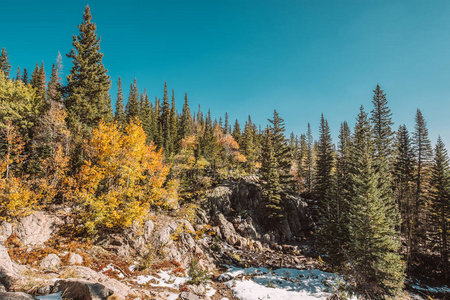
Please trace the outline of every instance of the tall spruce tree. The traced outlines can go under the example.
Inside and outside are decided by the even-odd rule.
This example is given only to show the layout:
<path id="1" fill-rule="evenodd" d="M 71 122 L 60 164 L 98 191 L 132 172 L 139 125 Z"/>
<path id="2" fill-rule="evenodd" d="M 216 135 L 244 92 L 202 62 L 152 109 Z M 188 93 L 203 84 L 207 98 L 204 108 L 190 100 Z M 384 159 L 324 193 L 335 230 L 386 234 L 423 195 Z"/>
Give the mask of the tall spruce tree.
<path id="1" fill-rule="evenodd" d="M 372 141 L 373 132 L 366 114 L 361 106 L 356 125 L 351 154 L 351 163 L 350 174 L 352 182 L 352 189 L 349 201 L 349 243 L 348 251 L 358 274 L 355 275 L 362 278 L 364 283 L 374 282 L 386 293 L 393 295 L 401 291 L 404 275 L 404 268 L 399 253 L 400 245 L 400 237 L 395 230 L 396 224 L 389 216 L 391 200 L 386 199 L 386 193 L 379 188 L 381 175 L 377 170 L 374 159 L 375 155 L 375 147 Z M 369 285 L 363 284 L 360 288 L 366 292 L 377 297 L 382 297 L 376 289 L 371 289 Z"/>
<path id="2" fill-rule="evenodd" d="M 149 143 L 153 140 L 152 123 L 152 109 L 150 101 L 145 89 L 144 88 L 144 92 L 141 96 L 141 113 L 140 111 L 142 126 L 147 136 L 147 143 Z"/>
<path id="3" fill-rule="evenodd" d="M 440 266 L 443 276 L 446 280 L 450 279 L 449 251 L 450 221 L 450 201 L 449 160 L 447 151 L 444 144 L 439 136 L 434 152 L 434 158 L 431 170 L 431 185 L 432 189 L 430 194 L 431 198 L 430 213 L 431 241 L 432 245 L 431 249 L 439 251 L 440 257 Z"/>
<path id="4" fill-rule="evenodd" d="M 170 134 L 172 141 L 171 148 L 173 152 L 177 151 L 178 149 L 178 134 L 177 113 L 176 109 L 175 100 L 174 90 L 172 88 L 172 98 L 170 111 L 169 118 L 169 126 Z"/>
<path id="5" fill-rule="evenodd" d="M 319 205 L 321 209 L 321 215 L 329 215 L 330 211 L 329 200 L 331 196 L 332 176 L 332 170 L 334 166 L 334 153 L 330 130 L 328 124 L 327 120 L 325 120 L 322 113 L 319 131 L 320 134 L 317 157 L 316 171 L 315 178 L 315 198 L 319 201 Z"/>
<path id="6" fill-rule="evenodd" d="M 170 123 L 170 114 L 171 110 L 169 100 L 167 88 L 167 82 L 165 82 L 164 86 L 164 90 L 162 108 L 160 120 L 160 124 L 162 131 L 162 136 L 163 148 L 166 155 L 169 156 L 170 153 L 172 153 L 172 147 L 173 143 L 171 134 Z"/>
<path id="7" fill-rule="evenodd" d="M 130 90 L 126 107 L 126 117 L 128 122 L 139 116 L 139 105 L 140 107 L 139 100 L 139 91 L 137 86 L 137 82 L 136 77 L 133 82 L 134 83 L 130 85 Z"/>
<path id="8" fill-rule="evenodd" d="M 124 128 L 126 124 L 126 115 L 124 107 L 124 98 L 122 90 L 122 84 L 121 77 L 118 78 L 117 86 L 118 88 L 116 101 L 115 108 L 115 112 L 114 119 L 120 126 Z"/>
<path id="9" fill-rule="evenodd" d="M 280 183 L 283 187 L 287 189 L 292 188 L 293 179 L 291 173 L 291 161 L 290 152 L 284 132 L 285 132 L 285 127 L 284 120 L 281 118 L 276 110 L 274 110 L 273 119 L 268 120 L 270 124 L 269 128 L 271 135 L 272 145 L 274 152 L 275 157 L 277 160 L 279 179 Z"/>
<path id="10" fill-rule="evenodd" d="M 25 83 L 23 84 L 27 84 L 29 83 L 28 72 L 26 68 L 24 68 L 23 76 L 22 77 L 22 81 Z"/>
<path id="11" fill-rule="evenodd" d="M 61 80 L 59 76 L 58 71 L 57 65 L 53 64 L 52 66 L 52 70 L 50 80 L 48 83 L 47 94 L 48 99 L 51 103 L 51 101 L 62 102 L 61 84 Z"/>
<path id="12" fill-rule="evenodd" d="M 246 167 L 246 171 L 250 173 L 254 171 L 256 159 L 255 139 L 255 135 L 253 131 L 253 127 L 250 115 L 248 116 L 248 120 L 246 123 L 244 127 L 244 133 L 242 139 L 241 151 L 245 156 L 247 158 Z"/>
<path id="13" fill-rule="evenodd" d="M 312 196 L 313 184 L 313 171 L 314 171 L 313 167 L 314 161 L 313 162 L 314 141 L 312 135 L 310 124 L 308 122 L 308 127 L 306 135 L 306 150 L 305 161 L 303 171 L 304 169 L 304 173 L 303 177 L 305 181 L 306 194 L 307 198 Z"/>
<path id="14" fill-rule="evenodd" d="M 83 16 L 83 22 L 78 26 L 79 30 L 79 36 L 73 36 L 73 48 L 67 56 L 72 59 L 73 66 L 67 78 L 67 97 L 65 103 L 68 113 L 68 126 L 73 130 L 78 130 L 78 128 L 85 132 L 96 126 L 102 118 L 109 122 L 112 118 L 112 111 L 109 96 L 109 91 L 111 83 L 110 78 L 107 74 L 107 71 L 102 63 L 102 59 L 103 55 L 100 51 L 100 38 L 97 37 L 95 23 L 92 23 L 92 18 L 89 6 L 86 6 Z"/>
<path id="15" fill-rule="evenodd" d="M 191 114 L 189 106 L 188 96 L 186 92 L 185 94 L 185 99 L 182 110 L 181 119 L 181 123 L 179 127 L 179 139 L 183 139 L 192 134 L 192 121 Z"/>
<path id="16" fill-rule="evenodd" d="M 18 67 L 16 72 L 16 76 L 15 80 L 17 81 L 21 81 L 22 79 L 22 77 L 20 67 Z"/>
<path id="17" fill-rule="evenodd" d="M 265 141 L 263 145 L 262 156 L 262 163 L 260 171 L 262 183 L 262 194 L 265 207 L 265 213 L 267 217 L 267 222 L 268 228 L 280 228 L 280 221 L 284 218 L 283 205 L 281 195 L 281 186 L 278 171 L 279 169 L 278 162 L 272 142 L 272 135 L 269 128 L 267 128 L 265 134 Z"/>
<path id="18" fill-rule="evenodd" d="M 426 242 L 426 205 L 428 205 L 428 198 L 430 178 L 430 173 L 429 175 L 432 153 L 431 144 L 428 137 L 428 131 L 426 125 L 426 123 L 420 110 L 418 108 L 415 119 L 415 130 L 413 136 L 413 146 L 415 157 L 415 195 L 412 222 L 412 254 L 415 255 L 421 251 L 419 245 L 424 245 Z"/>
<path id="19" fill-rule="evenodd" d="M 385 160 L 390 158 L 392 154 L 392 146 L 393 132 L 391 128 L 393 124 L 392 119 L 392 114 L 388 106 L 388 102 L 385 95 L 378 84 L 377 84 L 372 101 L 373 107 L 370 119 L 373 125 L 373 134 L 375 143 L 375 158 L 378 159 Z"/>
<path id="20" fill-rule="evenodd" d="M 395 148 L 393 160 L 393 186 L 394 196 L 397 202 L 402 221 L 400 230 L 406 242 L 407 247 L 406 252 L 406 258 L 407 266 L 409 266 L 411 262 L 410 258 L 412 237 L 412 226 L 414 195 L 413 184 L 414 186 L 414 156 L 411 139 L 408 131 L 405 125 L 401 125 L 397 132 L 395 142 Z"/>
<path id="21" fill-rule="evenodd" d="M 240 125 L 237 119 L 236 120 L 233 129 L 232 135 L 235 141 L 241 146 L 242 146 L 242 134 L 241 130 Z"/>
<path id="22" fill-rule="evenodd" d="M 9 62 L 9 58 L 8 53 L 5 49 L 6 48 L 2 48 L 1 54 L 0 57 L 0 69 L 5 75 L 7 77 L 9 76 L 11 68 L 11 66 Z"/>

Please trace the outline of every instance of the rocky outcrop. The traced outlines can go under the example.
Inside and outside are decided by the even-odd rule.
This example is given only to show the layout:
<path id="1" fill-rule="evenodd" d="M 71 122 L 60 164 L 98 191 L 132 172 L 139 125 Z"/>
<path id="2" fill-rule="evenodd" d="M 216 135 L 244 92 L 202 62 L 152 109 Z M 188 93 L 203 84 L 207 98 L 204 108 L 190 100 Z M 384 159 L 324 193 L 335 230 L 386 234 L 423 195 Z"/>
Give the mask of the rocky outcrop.
<path id="1" fill-rule="evenodd" d="M 18 276 L 14 269 L 13 264 L 7 250 L 3 244 L 4 243 L 0 243 L 0 283 L 7 288 L 8 290 L 11 285 L 14 279 Z"/>
<path id="2" fill-rule="evenodd" d="M 213 189 L 209 194 L 206 208 L 210 215 L 217 220 L 217 215 L 222 214 L 227 218 L 233 221 L 233 225 L 238 233 L 244 237 L 259 240 L 272 228 L 266 228 L 267 220 L 263 213 L 264 211 L 264 205 L 261 190 L 257 179 L 253 178 L 252 180 L 242 180 L 238 182 L 229 181 L 222 184 Z M 291 195 L 283 195 L 283 201 L 286 205 L 285 210 L 286 220 L 281 225 L 277 232 L 272 232 L 270 239 L 271 242 L 280 242 L 292 240 L 296 237 L 301 237 L 307 235 L 312 229 L 314 224 L 306 202 L 299 197 L 295 197 Z M 228 233 L 231 229 L 224 226 L 223 229 Z M 234 234 L 228 234 L 235 243 Z M 268 242 L 267 238 L 262 241 Z"/>
<path id="3" fill-rule="evenodd" d="M 44 243 L 50 239 L 59 229 L 63 223 L 62 219 L 54 215 L 49 214 L 41 211 L 38 211 L 30 215 L 20 218 L 13 230 L 20 243 L 26 246 L 31 245 L 29 246 L 39 245 Z"/>

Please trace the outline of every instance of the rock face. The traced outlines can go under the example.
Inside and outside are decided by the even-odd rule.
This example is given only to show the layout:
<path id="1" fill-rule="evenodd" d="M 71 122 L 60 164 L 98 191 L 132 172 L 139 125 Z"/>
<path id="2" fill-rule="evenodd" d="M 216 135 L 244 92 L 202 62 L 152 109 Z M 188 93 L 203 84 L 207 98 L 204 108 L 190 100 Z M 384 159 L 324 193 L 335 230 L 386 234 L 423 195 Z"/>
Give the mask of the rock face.
<path id="1" fill-rule="evenodd" d="M 238 182 L 226 182 L 218 186 L 211 191 L 208 197 L 208 204 L 207 209 L 211 215 L 219 222 L 218 215 L 222 214 L 229 219 L 233 219 L 233 225 L 238 233 L 246 238 L 257 239 L 261 239 L 267 232 L 271 228 L 265 228 L 266 220 L 263 214 L 264 209 L 261 191 L 260 187 L 256 180 L 248 181 L 242 180 Z M 306 203 L 300 197 L 288 196 L 282 196 L 286 207 L 285 214 L 287 219 L 283 228 L 277 232 L 272 234 L 270 241 L 275 242 L 286 241 L 306 234 L 310 232 L 314 225 Z M 220 231 L 232 240 L 231 243 L 235 242 L 231 229 L 227 225 L 223 225 Z"/>
<path id="2" fill-rule="evenodd" d="M 14 270 L 13 265 L 7 250 L 3 244 L 4 243 L 0 243 L 0 283 L 6 287 L 8 290 L 14 278 L 18 276 Z"/>
<path id="3" fill-rule="evenodd" d="M 39 211 L 29 215 L 21 218 L 13 230 L 19 240 L 22 244 L 26 246 L 31 245 L 33 246 L 42 244 L 49 240 L 52 236 L 59 228 L 63 222 L 60 218 L 41 211 Z"/>
<path id="4" fill-rule="evenodd" d="M 83 263 L 83 259 L 81 255 L 74 253 L 70 253 L 68 261 L 69 266 L 70 265 L 81 265 Z"/>

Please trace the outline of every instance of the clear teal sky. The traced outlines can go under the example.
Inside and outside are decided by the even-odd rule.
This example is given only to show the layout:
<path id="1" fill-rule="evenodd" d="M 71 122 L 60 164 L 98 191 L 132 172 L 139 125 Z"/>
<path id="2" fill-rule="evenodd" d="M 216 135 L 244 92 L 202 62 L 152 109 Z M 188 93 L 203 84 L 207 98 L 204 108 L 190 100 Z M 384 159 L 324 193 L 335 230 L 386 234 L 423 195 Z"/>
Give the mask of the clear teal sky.
<path id="1" fill-rule="evenodd" d="M 127 95 L 129 85 L 136 76 L 141 92 L 145 87 L 150 96 L 162 97 L 164 81 L 168 82 L 169 89 L 175 89 L 177 108 L 181 109 L 184 92 L 188 92 L 192 110 L 200 103 L 205 112 L 209 107 L 216 118 L 227 112 L 232 120 L 238 118 L 242 124 L 250 113 L 255 123 L 266 124 L 275 107 L 285 120 L 288 132 L 304 133 L 310 121 L 316 139 L 321 112 L 327 118 L 335 137 L 342 121 L 347 120 L 352 127 L 361 104 L 370 112 L 372 92 L 378 82 L 386 93 L 393 114 L 395 130 L 403 122 L 413 132 L 415 111 L 421 109 L 427 121 L 432 143 L 441 135 L 446 145 L 450 145 L 450 1 L 374 1 L 268 0 L 140 1 L 26 1 L 2 1 L 0 13 L 0 48 L 4 46 L 9 53 L 14 75 L 17 67 L 26 68 L 31 72 L 36 62 L 44 61 L 48 74 L 59 50 L 64 55 L 71 50 L 71 34 L 77 34 L 77 24 L 81 23 L 84 6 L 89 4 L 102 41 L 101 46 L 105 64 L 113 81 L 112 96 L 114 102 L 118 75 L 122 77 Z M 72 63 L 65 57 L 64 73 L 68 73 Z"/>

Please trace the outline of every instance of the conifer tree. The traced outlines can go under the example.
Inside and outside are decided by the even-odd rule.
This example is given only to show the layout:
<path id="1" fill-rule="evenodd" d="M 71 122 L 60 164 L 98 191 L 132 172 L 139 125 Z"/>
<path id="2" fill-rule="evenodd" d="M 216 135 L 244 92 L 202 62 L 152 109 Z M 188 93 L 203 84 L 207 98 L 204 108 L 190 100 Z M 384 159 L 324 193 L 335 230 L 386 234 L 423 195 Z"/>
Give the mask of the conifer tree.
<path id="1" fill-rule="evenodd" d="M 39 89 L 40 81 L 40 72 L 39 65 L 37 62 L 34 70 L 32 74 L 32 76 L 30 82 L 31 86 L 36 89 Z"/>
<path id="2" fill-rule="evenodd" d="M 430 163 L 432 155 L 431 144 L 428 137 L 428 131 L 426 125 L 426 123 L 420 110 L 418 108 L 415 119 L 415 131 L 413 135 L 413 146 L 415 157 L 415 194 L 412 223 L 412 253 L 417 254 L 419 250 L 419 244 L 424 244 L 426 237 L 426 214 L 425 207 L 428 203 L 429 181 L 429 173 Z"/>
<path id="3" fill-rule="evenodd" d="M 414 199 L 413 189 L 414 181 L 414 156 L 411 139 L 405 125 L 400 125 L 397 133 L 395 143 L 395 148 L 393 160 L 393 187 L 394 193 L 401 216 L 402 221 L 400 230 L 406 241 L 407 249 L 406 262 L 409 267 L 410 261 L 412 234 L 412 213 L 414 209 L 413 205 Z"/>
<path id="4" fill-rule="evenodd" d="M 433 164 L 431 170 L 431 208 L 430 215 L 432 247 L 440 252 L 440 265 L 442 273 L 447 280 L 450 278 L 449 253 L 450 219 L 450 201 L 449 160 L 447 152 L 440 136 L 435 147 Z"/>
<path id="5" fill-rule="evenodd" d="M 256 159 L 255 138 L 253 131 L 252 121 L 250 116 L 248 116 L 248 120 L 245 125 L 244 130 L 244 134 L 242 140 L 242 153 L 246 156 L 247 160 L 247 171 L 251 173 L 254 171 L 255 163 Z"/>
<path id="6" fill-rule="evenodd" d="M 271 134 L 272 138 L 272 144 L 279 169 L 278 172 L 282 186 L 286 188 L 290 188 L 293 181 L 290 173 L 291 165 L 291 160 L 290 153 L 286 138 L 284 134 L 285 130 L 284 120 L 281 118 L 276 110 L 274 110 L 273 119 L 268 120 L 271 125 L 269 127 Z"/>
<path id="7" fill-rule="evenodd" d="M 404 269 L 398 252 L 400 248 L 400 237 L 395 230 L 396 222 L 389 217 L 390 205 L 390 200 L 385 197 L 386 193 L 378 188 L 381 174 L 377 170 L 374 159 L 375 153 L 375 147 L 372 141 L 373 132 L 362 106 L 357 120 L 351 154 L 351 171 L 352 189 L 349 201 L 349 252 L 359 276 L 365 282 L 374 282 L 382 288 L 384 292 L 393 295 L 398 293 L 402 287 L 404 275 Z M 364 285 L 359 288 L 377 297 L 381 296 L 376 290 Z"/>
<path id="8" fill-rule="evenodd" d="M 80 127 L 85 132 L 98 124 L 102 118 L 109 122 L 112 118 L 112 111 L 109 97 L 109 91 L 111 82 L 106 70 L 102 63 L 102 59 L 103 55 L 100 51 L 100 38 L 97 37 L 96 30 L 96 24 L 92 22 L 92 18 L 89 6 L 86 6 L 83 16 L 83 22 L 78 26 L 79 30 L 79 36 L 73 36 L 73 48 L 67 56 L 72 59 L 73 66 L 67 78 L 67 97 L 65 103 L 68 113 L 68 124 L 70 129 L 74 130 Z"/>
<path id="9" fill-rule="evenodd" d="M 177 115 L 175 102 L 175 98 L 174 91 L 172 88 L 172 100 L 169 118 L 169 123 L 170 135 L 172 140 L 172 144 L 171 147 L 172 151 L 177 151 L 178 147 L 178 138 L 177 140 L 178 135 L 177 130 L 178 132 Z"/>
<path id="10" fill-rule="evenodd" d="M 11 67 L 9 60 L 8 52 L 6 52 L 5 48 L 2 48 L 1 54 L 0 57 L 0 70 L 4 72 L 5 76 L 8 77 L 10 73 Z"/>
<path id="11" fill-rule="evenodd" d="M 224 134 L 231 134 L 231 127 L 229 123 L 229 117 L 227 112 L 225 112 L 225 117 L 224 126 L 223 128 Z"/>
<path id="12" fill-rule="evenodd" d="M 185 138 L 191 135 L 192 133 L 192 129 L 191 122 L 192 122 L 191 118 L 191 114 L 189 106 L 188 96 L 186 92 L 185 95 L 185 100 L 183 106 L 181 118 L 181 123 L 179 127 L 179 138 L 180 140 Z"/>
<path id="13" fill-rule="evenodd" d="M 388 102 L 385 95 L 377 83 L 372 102 L 373 106 L 370 119 L 373 125 L 373 134 L 375 142 L 375 158 L 384 160 L 389 159 L 392 153 L 392 146 L 393 132 L 391 128 L 393 124 L 392 119 L 392 114 L 388 106 Z"/>
<path id="14" fill-rule="evenodd" d="M 117 99 L 116 98 L 115 112 L 114 119 L 123 129 L 126 124 L 126 116 L 127 118 L 124 108 L 124 98 L 122 90 L 122 85 L 121 76 L 120 78 L 119 76 L 117 86 L 118 84 Z"/>
<path id="15" fill-rule="evenodd" d="M 22 80 L 22 77 L 20 67 L 18 67 L 16 72 L 16 76 L 15 80 L 17 81 Z"/>
<path id="16" fill-rule="evenodd" d="M 147 136 L 147 141 L 148 145 L 153 139 L 152 124 L 152 109 L 150 101 L 145 89 L 144 88 L 144 92 L 141 97 L 141 114 L 142 126 Z"/>
<path id="17" fill-rule="evenodd" d="M 53 101 L 62 102 L 61 84 L 61 80 L 59 76 L 58 69 L 57 65 L 53 64 L 52 66 L 52 70 L 50 80 L 48 83 L 47 94 L 48 99 L 50 102 Z"/>
<path id="18" fill-rule="evenodd" d="M 160 120 L 160 124 L 162 131 L 162 135 L 163 147 L 164 151 L 167 156 L 171 153 L 172 153 L 172 147 L 173 143 L 171 134 L 170 125 L 170 111 L 171 111 L 170 107 L 168 94 L 167 87 L 167 82 L 165 82 L 164 87 L 164 91 L 162 108 Z"/>
<path id="19" fill-rule="evenodd" d="M 41 62 L 41 65 L 39 71 L 39 77 L 38 90 L 38 94 L 40 98 L 43 103 L 46 103 L 46 76 L 43 62 Z"/>
<path id="20" fill-rule="evenodd" d="M 278 172 L 279 168 L 278 163 L 272 143 L 272 135 L 268 127 L 265 133 L 265 140 L 262 153 L 262 165 L 260 171 L 262 183 L 262 193 L 264 201 L 266 217 L 268 218 L 267 223 L 269 228 L 279 228 L 280 222 L 283 218 L 283 208 L 281 194 L 281 189 Z"/>
<path id="21" fill-rule="evenodd" d="M 236 119 L 233 130 L 232 135 L 235 141 L 240 145 L 242 145 L 242 135 L 240 126 L 238 120 Z"/>
<path id="22" fill-rule="evenodd" d="M 22 81 L 26 84 L 28 84 L 29 83 L 28 72 L 26 68 L 24 68 L 23 76 L 22 77 Z"/>
<path id="23" fill-rule="evenodd" d="M 312 136 L 310 124 L 308 122 L 308 129 L 306 135 L 306 151 L 305 162 L 304 171 L 305 175 L 304 175 L 306 191 L 308 197 L 311 197 L 313 188 L 313 157 L 314 141 Z"/>
<path id="24" fill-rule="evenodd" d="M 331 195 L 332 172 L 334 161 L 333 152 L 333 148 L 330 131 L 327 120 L 325 120 L 322 113 L 319 133 L 320 131 L 317 165 L 316 163 L 315 189 L 316 199 L 318 199 L 322 214 L 329 214 L 330 212 L 329 199 Z"/>
<path id="25" fill-rule="evenodd" d="M 137 117 L 139 117 L 139 93 L 137 85 L 137 82 L 136 77 L 133 82 L 134 83 L 130 85 L 130 90 L 126 107 L 126 117 L 128 122 L 129 122 Z"/>

